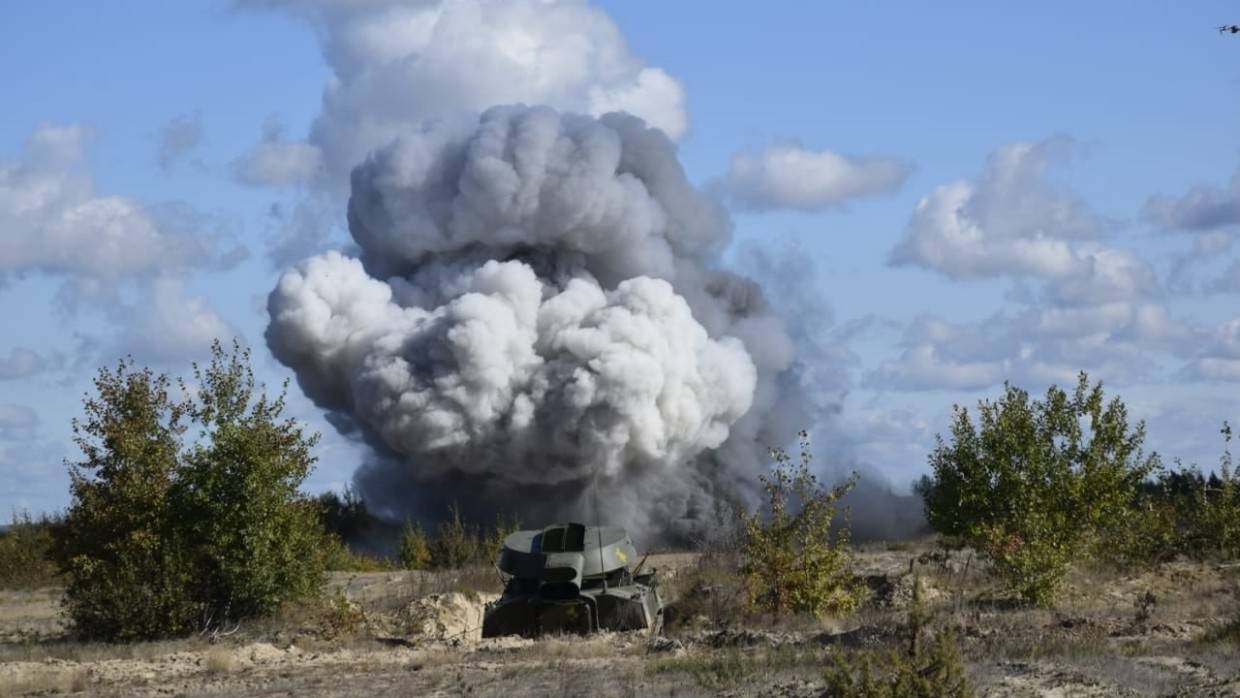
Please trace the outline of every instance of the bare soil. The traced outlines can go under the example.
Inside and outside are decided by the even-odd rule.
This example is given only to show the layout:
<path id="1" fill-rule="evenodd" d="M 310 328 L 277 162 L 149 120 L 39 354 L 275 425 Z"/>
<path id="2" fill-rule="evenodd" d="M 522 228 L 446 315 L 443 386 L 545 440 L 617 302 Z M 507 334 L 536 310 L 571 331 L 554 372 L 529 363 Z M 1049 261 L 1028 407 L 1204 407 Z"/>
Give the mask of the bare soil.
<path id="1" fill-rule="evenodd" d="M 739 603 L 717 587 L 703 586 L 695 574 L 704 564 L 691 554 L 652 556 L 648 564 L 660 569 L 665 597 L 680 615 L 658 639 L 635 633 L 575 637 L 481 640 L 479 630 L 482 608 L 499 587 L 486 570 L 435 574 L 407 572 L 332 575 L 333 611 L 291 609 L 277 618 L 245 624 L 230 636 L 123 645 L 78 642 L 71 637 L 59 609 L 60 590 L 0 591 L 0 695 L 201 696 L 532 696 L 822 696 L 823 674 L 834 653 L 901 647 L 915 569 L 938 628 L 951 628 L 958 639 L 976 692 L 984 696 L 1240 696 L 1240 644 L 1210 638 L 1240 614 L 1240 567 L 1178 562 L 1131 574 L 1098 569 L 1078 569 L 1061 604 L 1053 609 L 1025 609 L 1003 595 L 968 553 L 944 554 L 927 543 L 864 547 L 856 557 L 859 578 L 871 590 L 864 609 L 850 617 L 826 620 L 757 618 L 719 608 Z M 714 609 L 701 598 L 716 594 Z"/>

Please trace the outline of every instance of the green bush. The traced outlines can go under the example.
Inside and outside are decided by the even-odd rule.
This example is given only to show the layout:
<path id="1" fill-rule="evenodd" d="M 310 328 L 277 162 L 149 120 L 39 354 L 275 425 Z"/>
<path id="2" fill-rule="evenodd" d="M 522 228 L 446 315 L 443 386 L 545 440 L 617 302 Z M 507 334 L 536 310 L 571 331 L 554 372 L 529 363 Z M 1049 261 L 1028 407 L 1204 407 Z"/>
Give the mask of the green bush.
<path id="1" fill-rule="evenodd" d="M 172 510 L 180 521 L 179 531 L 194 554 L 195 586 L 194 599 L 211 616 L 220 620 L 270 614 L 286 599 L 310 596 L 322 583 L 323 561 L 320 548 L 323 538 L 315 507 L 301 496 L 298 489 L 311 470 L 317 435 L 305 436 L 295 420 L 281 420 L 285 397 L 283 393 L 273 400 L 256 392 L 248 351 L 237 348 L 227 357 L 217 344 L 212 362 L 204 368 L 193 367 L 197 389 L 187 411 L 202 435 L 183 455 L 171 496 Z"/>
<path id="2" fill-rule="evenodd" d="M 1144 564 L 1162 562 L 1181 555 L 1200 560 L 1218 559 L 1229 560 L 1240 557 L 1240 483 L 1237 483 L 1230 452 L 1231 427 L 1225 420 L 1221 430 L 1224 440 L 1224 452 L 1220 458 L 1218 472 L 1206 476 L 1197 467 L 1182 467 L 1158 472 L 1155 477 L 1143 483 L 1128 515 L 1104 541 L 1100 552 L 1113 561 L 1128 564 Z"/>
<path id="3" fill-rule="evenodd" d="M 110 640 L 153 638 L 219 628 L 243 618 L 270 613 L 286 601 L 314 594 L 321 585 L 327 538 L 318 523 L 316 507 L 297 492 L 315 462 L 310 452 L 319 437 L 305 434 L 293 419 L 282 420 L 284 393 L 273 400 L 256 392 L 248 352 L 235 345 L 230 355 L 216 342 L 206 368 L 194 367 L 195 389 L 180 384 L 184 399 L 172 399 L 170 379 L 124 360 L 113 370 L 101 369 L 95 381 L 96 395 L 85 398 L 85 419 L 74 421 L 75 440 L 84 457 L 71 467 L 73 502 L 66 518 L 63 556 L 68 572 L 65 605 L 79 633 L 86 637 Z M 192 427 L 195 439 L 187 445 L 185 432 Z"/>
<path id="4" fill-rule="evenodd" d="M 765 510 L 750 514 L 742 513 L 741 571 L 745 579 L 749 602 L 752 607 L 777 614 L 788 611 L 818 615 L 850 612 L 860 603 L 861 593 L 850 571 L 849 534 L 847 524 L 833 528 L 839 500 L 855 483 L 855 478 L 834 488 L 823 487 L 809 469 L 811 457 L 807 432 L 801 432 L 801 459 L 795 463 L 783 449 L 773 449 L 774 468 L 760 477 L 765 494 Z"/>
<path id="5" fill-rule="evenodd" d="M 950 445 L 940 438 L 929 459 L 934 474 L 920 486 L 929 522 L 936 531 L 965 541 L 991 562 L 993 570 L 1024 600 L 1047 605 L 1061 587 L 1069 566 L 1103 532 L 1114 530 L 1123 523 L 1145 477 L 1159 466 L 1157 455 L 1143 456 L 1144 424 L 1129 428 L 1126 407 L 1118 398 L 1105 402 L 1101 383 L 1092 386 L 1083 372 L 1072 395 L 1052 385 L 1043 400 L 1030 400 L 1027 393 L 1008 384 L 998 402 L 979 401 L 976 427 L 966 409 L 956 405 Z"/>
<path id="6" fill-rule="evenodd" d="M 59 583 L 58 568 L 55 558 L 54 543 L 54 528 L 59 524 L 56 520 L 46 517 L 36 520 L 27 513 L 15 514 L 7 530 L 0 533 L 0 588 L 17 589 L 30 589 Z"/>
<path id="7" fill-rule="evenodd" d="M 329 534 L 325 542 L 324 553 L 324 570 L 346 572 L 381 572 L 390 571 L 396 568 L 392 560 L 387 558 L 374 556 L 352 550 L 349 545 L 337 537 Z"/>
<path id="8" fill-rule="evenodd" d="M 420 524 L 416 525 L 406 523 L 401 539 L 398 554 L 398 558 L 403 569 L 420 570 L 429 568 L 431 561 L 431 549 L 427 537 Z"/>
<path id="9" fill-rule="evenodd" d="M 517 519 L 505 519 L 497 514 L 494 528 L 487 529 L 464 521 L 458 505 L 454 502 L 449 508 L 449 518 L 438 525 L 434 535 L 427 541 L 430 555 L 428 567 L 438 569 L 457 569 L 471 565 L 493 565 L 505 538 L 519 527 Z"/>
<path id="10" fill-rule="evenodd" d="M 1235 559 L 1240 557 L 1240 483 L 1234 470 L 1230 447 L 1232 432 L 1229 422 L 1224 421 L 1221 432 L 1224 438 L 1224 452 L 1220 458 L 1218 474 L 1206 481 L 1206 485 L 1197 492 L 1188 508 L 1190 513 L 1186 546 L 1200 557 L 1215 556 L 1225 559 Z"/>
<path id="11" fill-rule="evenodd" d="M 912 657 L 895 651 L 879 652 L 836 653 L 833 657 L 833 663 L 826 673 L 826 689 L 823 694 L 835 698 L 971 698 L 974 694 L 970 687 L 954 637 L 949 631 L 942 631 L 935 638 L 929 649 L 920 656 Z"/>
<path id="12" fill-rule="evenodd" d="M 948 630 L 939 631 L 927 651 L 921 638 L 931 618 L 922 598 L 920 578 L 915 578 L 912 599 L 905 630 L 909 642 L 907 652 L 879 651 L 839 652 L 833 656 L 831 665 L 826 672 L 826 695 L 835 698 L 969 698 L 973 695 L 954 635 Z"/>
<path id="13" fill-rule="evenodd" d="M 1183 513 L 1179 502 L 1166 497 L 1160 493 L 1152 495 L 1144 492 L 1138 495 L 1131 508 L 1114 527 L 1098 538 L 1097 558 L 1121 567 L 1137 567 L 1160 563 L 1173 559 L 1179 554 L 1189 552 L 1182 547 L 1185 541 L 1185 533 Z"/>
<path id="14" fill-rule="evenodd" d="M 113 372 L 103 367 L 95 380 L 96 396 L 85 399 L 85 420 L 73 420 L 73 430 L 84 459 L 71 468 L 72 504 L 67 514 L 63 556 L 67 564 L 66 609 L 82 636 L 120 640 L 162 636 L 191 629 L 200 614 L 189 594 L 193 575 L 175 528 L 176 518 L 169 509 L 170 490 L 175 481 L 187 407 L 170 399 L 170 380 L 147 369 L 136 370 L 131 362 L 121 362 Z"/>
<path id="15" fill-rule="evenodd" d="M 450 506 L 450 518 L 438 525 L 434 538 L 430 545 L 431 563 L 433 567 L 441 569 L 457 569 L 480 559 L 480 544 L 482 533 L 476 525 L 466 524 L 462 519 L 459 507 L 455 503 Z"/>

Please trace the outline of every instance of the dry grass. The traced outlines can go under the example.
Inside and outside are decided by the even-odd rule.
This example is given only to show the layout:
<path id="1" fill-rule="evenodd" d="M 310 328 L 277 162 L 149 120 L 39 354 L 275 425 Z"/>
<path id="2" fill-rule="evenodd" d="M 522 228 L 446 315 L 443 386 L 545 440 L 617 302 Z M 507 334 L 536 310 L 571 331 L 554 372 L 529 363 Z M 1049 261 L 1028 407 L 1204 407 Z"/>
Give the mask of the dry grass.
<path id="1" fill-rule="evenodd" d="M 66 638 L 47 642 L 12 644 L 0 644 L 0 662 L 39 662 L 47 660 L 58 660 L 84 663 L 88 662 L 118 659 L 147 660 L 175 652 L 192 651 L 206 647 L 206 642 L 198 638 L 118 644 L 99 642 L 81 642 Z"/>
<path id="2" fill-rule="evenodd" d="M 714 629 L 731 628 L 749 624 L 752 614 L 748 611 L 746 594 L 739 570 L 739 559 L 736 555 L 713 554 L 701 556 L 694 565 L 682 569 L 662 591 L 667 607 L 666 613 L 667 633 L 702 626 Z"/>
<path id="3" fill-rule="evenodd" d="M 236 670 L 238 665 L 235 657 L 233 653 L 230 649 L 222 647 L 215 647 L 208 651 L 206 656 L 205 663 L 206 669 L 209 674 L 229 674 Z"/>
<path id="4" fill-rule="evenodd" d="M 89 674 L 85 669 L 76 667 L 39 667 L 30 669 L 20 674 L 0 681 L 0 698 L 6 698 L 33 694 L 58 693 L 78 693 L 86 691 L 90 684 Z"/>
<path id="5" fill-rule="evenodd" d="M 428 571 L 417 571 L 410 574 L 410 598 L 418 598 L 429 595 L 456 592 L 475 596 L 480 593 L 500 593 L 503 589 L 502 577 L 494 566 L 475 564 L 456 569 L 451 569 Z"/>
<path id="6" fill-rule="evenodd" d="M 255 619 L 242 624 L 235 640 L 269 639 L 277 642 L 294 640 L 299 643 L 347 643 L 365 637 L 367 628 L 367 612 L 356 603 L 349 601 L 341 591 L 334 590 L 317 597 L 286 603 L 271 617 Z"/>
<path id="7" fill-rule="evenodd" d="M 794 676 L 817 678 L 825 666 L 828 653 L 821 649 L 806 649 L 798 647 L 782 647 L 774 649 L 753 651 L 734 649 L 710 652 L 695 652 L 677 657 L 660 658 L 653 660 L 646 665 L 647 675 L 681 673 L 691 675 L 700 686 L 709 690 L 731 688 L 750 683 L 768 684 L 773 681 Z"/>
<path id="8" fill-rule="evenodd" d="M 585 659 L 615 654 L 614 648 L 605 642 L 592 641 L 593 638 L 553 637 L 538 642 L 534 649 L 537 655 L 541 657 L 560 659 Z"/>
<path id="9" fill-rule="evenodd" d="M 441 648 L 421 650 L 416 653 L 414 660 L 409 664 L 412 670 L 418 671 L 430 668 L 459 665 L 465 661 L 466 655 L 459 651 Z"/>

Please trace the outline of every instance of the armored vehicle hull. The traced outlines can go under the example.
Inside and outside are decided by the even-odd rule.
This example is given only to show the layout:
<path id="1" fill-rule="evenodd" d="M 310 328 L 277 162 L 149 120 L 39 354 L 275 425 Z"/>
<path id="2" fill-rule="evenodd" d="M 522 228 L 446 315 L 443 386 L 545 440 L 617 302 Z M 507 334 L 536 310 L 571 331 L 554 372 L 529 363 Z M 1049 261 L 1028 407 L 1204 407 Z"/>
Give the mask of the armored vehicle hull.
<path id="1" fill-rule="evenodd" d="M 544 634 L 642 630 L 655 633 L 661 628 L 663 612 L 655 572 L 642 573 L 640 564 L 636 564 L 636 552 L 624 529 L 612 527 L 589 527 L 572 523 L 550 526 L 540 531 L 517 531 L 505 540 L 498 565 L 502 573 L 509 576 L 503 595 L 487 607 L 482 628 L 483 638 L 510 635 L 536 637 Z"/>

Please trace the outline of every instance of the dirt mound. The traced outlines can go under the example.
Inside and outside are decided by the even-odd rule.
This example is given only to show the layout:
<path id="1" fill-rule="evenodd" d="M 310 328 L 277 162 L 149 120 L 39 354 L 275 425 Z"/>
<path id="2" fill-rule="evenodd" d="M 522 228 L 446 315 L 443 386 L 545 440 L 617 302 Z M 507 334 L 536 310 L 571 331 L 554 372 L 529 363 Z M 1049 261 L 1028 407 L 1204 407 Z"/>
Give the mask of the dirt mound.
<path id="1" fill-rule="evenodd" d="M 437 641 L 476 642 L 481 639 L 482 622 L 486 604 L 495 599 L 497 595 L 487 594 L 451 592 L 440 594 L 432 594 L 415 600 L 403 609 L 401 616 L 406 634 L 416 639 Z"/>
<path id="2" fill-rule="evenodd" d="M 278 663 L 286 657 L 286 651 L 279 648 L 269 643 L 261 642 L 248 645 L 238 649 L 234 653 L 235 658 L 243 663 L 252 665 L 271 664 Z"/>

